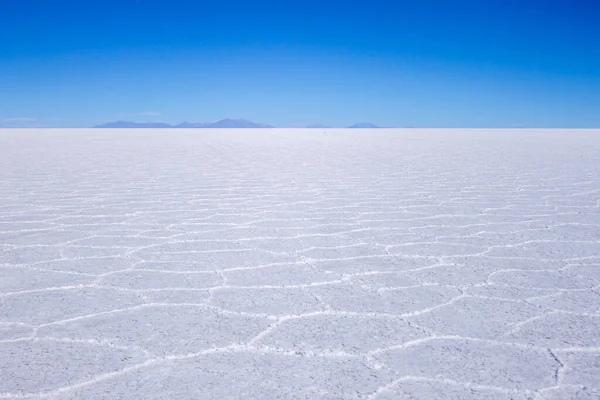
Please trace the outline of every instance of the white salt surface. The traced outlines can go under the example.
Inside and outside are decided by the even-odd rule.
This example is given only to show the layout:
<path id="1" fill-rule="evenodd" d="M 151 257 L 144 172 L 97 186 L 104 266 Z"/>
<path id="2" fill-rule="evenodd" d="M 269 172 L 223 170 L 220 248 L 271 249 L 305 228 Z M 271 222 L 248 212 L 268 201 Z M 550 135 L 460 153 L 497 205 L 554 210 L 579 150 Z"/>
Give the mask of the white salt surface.
<path id="1" fill-rule="evenodd" d="M 0 130 L 0 399 L 286 399 L 600 399 L 600 131 L 522 130 L 245 130 Z"/>

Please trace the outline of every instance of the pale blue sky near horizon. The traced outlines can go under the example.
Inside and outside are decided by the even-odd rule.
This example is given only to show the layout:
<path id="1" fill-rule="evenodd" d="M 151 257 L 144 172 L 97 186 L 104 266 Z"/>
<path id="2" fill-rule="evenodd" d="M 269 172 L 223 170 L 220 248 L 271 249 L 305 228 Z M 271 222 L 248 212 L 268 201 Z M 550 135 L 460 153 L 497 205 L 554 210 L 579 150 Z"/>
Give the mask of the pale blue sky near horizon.
<path id="1" fill-rule="evenodd" d="M 366 121 L 382 126 L 405 127 L 600 127 L 600 8 L 591 1 L 440 0 L 414 1 L 241 1 L 201 2 L 161 1 L 95 2 L 3 0 L 0 15 L 0 127 L 24 126 L 85 127 L 117 120 L 142 122 L 161 121 L 169 123 L 211 121 L 223 118 L 239 118 L 285 127 L 319 124 L 343 126 Z"/>

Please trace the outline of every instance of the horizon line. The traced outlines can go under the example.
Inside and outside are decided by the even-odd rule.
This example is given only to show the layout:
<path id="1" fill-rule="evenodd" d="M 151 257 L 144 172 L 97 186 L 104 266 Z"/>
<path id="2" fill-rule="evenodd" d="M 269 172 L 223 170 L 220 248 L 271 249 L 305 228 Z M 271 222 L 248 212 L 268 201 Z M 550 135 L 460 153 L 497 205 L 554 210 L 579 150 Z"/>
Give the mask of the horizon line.
<path id="1" fill-rule="evenodd" d="M 509 126 L 505 127 L 408 127 L 386 127 L 364 128 L 338 127 L 315 128 L 307 127 L 248 127 L 250 128 L 238 127 L 231 128 L 223 127 L 215 127 L 211 128 L 197 127 L 179 128 L 174 126 L 170 127 L 132 127 L 118 128 L 88 127 L 90 126 L 74 127 L 46 126 L 39 127 L 4 127 L 0 126 L 0 130 L 13 130 L 17 129 L 22 130 L 62 129 L 75 130 L 146 130 L 166 130 L 170 129 L 185 130 L 314 130 L 323 129 L 350 130 L 354 131 L 361 130 L 384 130 L 395 129 L 399 130 L 418 129 L 441 130 L 535 130 L 600 130 L 600 126 L 594 127 L 513 127 Z"/>

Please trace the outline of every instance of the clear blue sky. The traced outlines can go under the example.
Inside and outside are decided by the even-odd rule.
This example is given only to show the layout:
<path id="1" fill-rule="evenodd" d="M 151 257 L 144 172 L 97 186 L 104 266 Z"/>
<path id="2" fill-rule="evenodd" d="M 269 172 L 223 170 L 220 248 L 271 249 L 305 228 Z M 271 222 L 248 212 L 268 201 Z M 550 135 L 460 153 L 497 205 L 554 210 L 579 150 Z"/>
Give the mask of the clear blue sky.
<path id="1" fill-rule="evenodd" d="M 600 3 L 591 0 L 363 1 L 226 1 L 154 1 L 150 0 L 56 1 L 0 0 L 0 126 L 28 125 L 78 127 L 114 120 L 192 122 L 240 117 L 283 127 L 316 123 L 342 126 L 366 120 L 383 126 L 448 127 L 600 127 Z"/>

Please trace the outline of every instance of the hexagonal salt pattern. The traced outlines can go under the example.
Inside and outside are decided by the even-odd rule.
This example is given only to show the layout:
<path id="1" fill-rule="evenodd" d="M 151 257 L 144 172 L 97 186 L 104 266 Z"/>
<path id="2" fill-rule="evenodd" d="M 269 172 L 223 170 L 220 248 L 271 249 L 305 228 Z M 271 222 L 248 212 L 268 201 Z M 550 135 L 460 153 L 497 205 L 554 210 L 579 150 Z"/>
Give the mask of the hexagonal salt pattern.
<path id="1" fill-rule="evenodd" d="M 0 399 L 537 399 L 600 399 L 600 131 L 522 130 L 177 130 L 0 130 Z"/>

